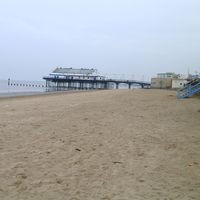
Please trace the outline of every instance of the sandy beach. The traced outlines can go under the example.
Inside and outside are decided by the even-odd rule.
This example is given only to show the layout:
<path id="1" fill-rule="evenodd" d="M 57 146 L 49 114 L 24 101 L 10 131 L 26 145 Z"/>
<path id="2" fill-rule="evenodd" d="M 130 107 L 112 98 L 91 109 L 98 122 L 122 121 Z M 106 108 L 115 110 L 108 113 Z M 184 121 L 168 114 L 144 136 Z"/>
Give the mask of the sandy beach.
<path id="1" fill-rule="evenodd" d="M 104 91 L 61 94 L 0 99 L 0 199 L 5 200 L 135 200 L 200 200 L 200 98 L 192 98 L 178 101 L 175 91 L 155 90 L 114 90 L 112 91 Z"/>

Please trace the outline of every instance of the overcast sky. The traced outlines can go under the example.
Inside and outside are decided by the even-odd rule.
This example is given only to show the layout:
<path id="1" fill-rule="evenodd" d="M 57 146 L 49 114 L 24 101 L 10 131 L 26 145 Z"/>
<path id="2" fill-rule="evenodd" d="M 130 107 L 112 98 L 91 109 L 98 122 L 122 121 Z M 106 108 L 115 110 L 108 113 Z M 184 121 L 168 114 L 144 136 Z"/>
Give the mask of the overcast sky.
<path id="1" fill-rule="evenodd" d="M 102 73 L 119 74 L 134 74 L 135 78 L 139 79 L 143 76 L 147 79 L 158 72 L 173 71 L 179 73 L 187 73 L 189 67 L 191 72 L 200 71 L 200 0 L 0 0 L 0 79 L 6 79 L 10 77 L 11 79 L 38 80 L 52 71 L 56 66 L 81 68 L 79 67 L 96 68 Z"/>

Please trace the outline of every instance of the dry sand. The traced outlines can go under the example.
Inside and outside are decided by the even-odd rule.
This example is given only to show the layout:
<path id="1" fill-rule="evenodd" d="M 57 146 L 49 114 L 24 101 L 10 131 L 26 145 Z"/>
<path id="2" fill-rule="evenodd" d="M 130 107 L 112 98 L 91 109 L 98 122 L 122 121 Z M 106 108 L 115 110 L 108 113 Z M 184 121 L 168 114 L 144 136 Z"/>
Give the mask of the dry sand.
<path id="1" fill-rule="evenodd" d="M 148 90 L 118 90 L 116 91 L 104 91 L 29 97 L 20 98 L 0 99 L 0 200 L 7 200 L 13 199 L 20 200 L 110 200 L 178 200 L 200 199 L 200 99 L 194 98 L 183 100 L 177 100 L 174 91 Z"/>

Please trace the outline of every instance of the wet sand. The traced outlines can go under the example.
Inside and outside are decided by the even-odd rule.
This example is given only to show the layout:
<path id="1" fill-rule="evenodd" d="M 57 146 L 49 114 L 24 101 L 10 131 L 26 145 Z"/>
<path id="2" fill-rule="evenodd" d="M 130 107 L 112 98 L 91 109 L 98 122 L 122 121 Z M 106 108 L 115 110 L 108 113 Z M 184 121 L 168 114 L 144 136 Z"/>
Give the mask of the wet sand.
<path id="1" fill-rule="evenodd" d="M 142 200 L 146 199 L 159 200 L 181 200 L 200 199 L 200 98 L 194 98 L 183 100 L 176 99 L 175 92 L 158 90 L 116 90 L 114 91 L 104 91 L 24 97 L 0 99 L 0 199 L 7 200 L 33 200 L 64 200 Z"/>
<path id="2" fill-rule="evenodd" d="M 74 93 L 87 92 L 85 91 L 89 92 L 94 91 L 96 90 L 66 90 L 64 91 L 42 91 L 38 92 L 40 91 L 33 92 L 35 91 L 30 92 L 32 91 L 26 92 L 8 92 L 4 93 L 0 92 L 0 99 L 4 98 L 8 98 L 23 97 L 34 96 L 49 95 L 64 93 L 68 94 L 70 93 Z"/>

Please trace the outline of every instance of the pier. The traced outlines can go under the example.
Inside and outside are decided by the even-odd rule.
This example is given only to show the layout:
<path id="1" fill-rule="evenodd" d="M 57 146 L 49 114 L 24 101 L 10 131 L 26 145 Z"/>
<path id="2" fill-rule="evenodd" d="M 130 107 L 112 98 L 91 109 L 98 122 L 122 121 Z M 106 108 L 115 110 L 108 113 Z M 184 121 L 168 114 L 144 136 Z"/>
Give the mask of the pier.
<path id="1" fill-rule="evenodd" d="M 131 89 L 133 85 L 138 85 L 142 87 L 140 88 L 148 88 L 150 87 L 150 83 L 142 81 L 129 80 L 109 79 L 100 80 L 102 79 L 96 80 L 78 79 L 56 77 L 44 76 L 46 77 L 43 77 L 46 82 L 46 87 L 52 88 L 51 87 L 59 88 L 78 89 L 108 89 L 112 88 L 113 84 L 115 89 L 119 89 L 119 85 L 122 84 L 127 84 L 128 88 Z"/>
<path id="2" fill-rule="evenodd" d="M 63 89 L 63 88 L 70 89 L 119 89 L 120 84 L 127 84 L 127 88 L 131 89 L 133 85 L 136 85 L 141 87 L 142 88 L 150 88 L 150 82 L 132 80 L 120 79 L 115 79 L 107 78 L 98 74 L 96 69 L 86 69 L 80 68 L 82 69 L 64 68 L 57 68 L 48 76 L 43 77 L 43 78 L 46 82 L 46 87 L 48 88 Z"/>

